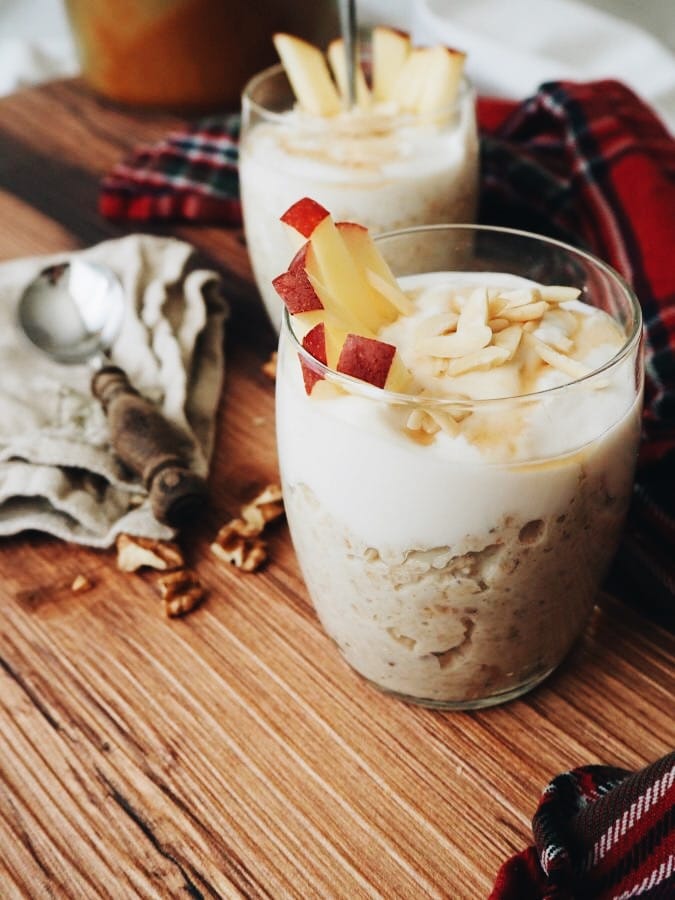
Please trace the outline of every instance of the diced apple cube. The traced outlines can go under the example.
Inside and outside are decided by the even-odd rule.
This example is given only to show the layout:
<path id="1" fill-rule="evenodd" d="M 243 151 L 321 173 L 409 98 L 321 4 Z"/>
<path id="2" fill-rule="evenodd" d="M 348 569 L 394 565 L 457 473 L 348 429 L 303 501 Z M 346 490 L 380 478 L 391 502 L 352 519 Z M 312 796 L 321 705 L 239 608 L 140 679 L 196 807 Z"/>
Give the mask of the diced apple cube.
<path id="1" fill-rule="evenodd" d="M 307 251 L 307 245 L 304 245 L 291 263 L 288 270 L 275 278 L 271 283 L 292 315 L 323 309 L 323 304 L 310 282 L 305 270 L 305 262 Z"/>
<path id="2" fill-rule="evenodd" d="M 380 388 L 385 388 L 396 352 L 395 346 L 382 341 L 353 334 L 348 334 L 343 345 L 337 365 L 337 371 L 364 381 Z"/>
<path id="3" fill-rule="evenodd" d="M 288 34 L 278 33 L 273 36 L 274 43 L 296 98 L 301 107 L 309 113 L 318 116 L 330 116 L 339 113 L 342 107 L 337 90 L 333 82 L 323 53 L 315 46 L 303 40 Z"/>
<path id="4" fill-rule="evenodd" d="M 314 358 L 325 365 L 327 365 L 327 355 L 326 350 L 325 327 L 322 321 L 309 331 L 302 340 L 302 347 Z M 326 376 L 319 369 L 312 366 L 301 356 L 299 355 L 305 389 L 307 394 L 311 394 L 314 384 Z"/>
<path id="5" fill-rule="evenodd" d="M 410 53 L 411 42 L 408 33 L 383 26 L 373 28 L 372 37 L 373 81 L 373 95 L 377 101 L 386 101 L 391 98 L 392 90 L 403 67 Z"/>
<path id="6" fill-rule="evenodd" d="M 344 107 L 349 107 L 349 94 L 346 53 L 343 39 L 339 38 L 329 43 L 327 51 L 328 60 L 340 93 Z M 371 107 L 371 95 L 361 66 L 357 62 L 356 71 L 356 105 L 363 110 Z"/>

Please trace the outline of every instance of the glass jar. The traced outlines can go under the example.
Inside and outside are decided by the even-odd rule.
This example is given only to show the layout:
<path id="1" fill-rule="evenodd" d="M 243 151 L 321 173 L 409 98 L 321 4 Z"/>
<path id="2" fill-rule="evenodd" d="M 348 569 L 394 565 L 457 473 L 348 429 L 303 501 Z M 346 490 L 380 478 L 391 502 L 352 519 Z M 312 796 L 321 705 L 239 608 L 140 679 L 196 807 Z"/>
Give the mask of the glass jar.
<path id="1" fill-rule="evenodd" d="M 521 277 L 540 284 L 563 284 L 581 289 L 583 301 L 608 313 L 620 328 L 622 345 L 606 363 L 577 380 L 522 396 L 476 399 L 449 396 L 396 394 L 328 369 L 302 348 L 290 316 L 284 314 L 277 373 L 277 440 L 284 499 L 294 547 L 311 598 L 323 626 L 349 664 L 375 686 L 402 699 L 440 708 L 469 709 L 514 699 L 541 682 L 560 664 L 584 629 L 600 585 L 615 552 L 630 498 L 640 431 L 643 380 L 640 306 L 626 282 L 599 259 L 558 242 L 522 232 L 486 227 L 440 226 L 384 235 L 375 241 L 405 290 L 407 279 L 442 272 L 441 281 Z M 429 413 L 436 422 L 446 416 L 454 428 L 435 437 L 406 430 L 412 414 Z M 308 396 L 300 363 L 320 380 Z"/>
<path id="2" fill-rule="evenodd" d="M 277 332 L 281 323 L 282 305 L 270 282 L 287 267 L 290 243 L 279 217 L 296 201 L 307 195 L 331 210 L 335 219 L 358 222 L 376 233 L 420 225 L 448 222 L 473 222 L 476 216 L 478 184 L 478 147 L 474 91 L 467 81 L 463 79 L 455 105 L 432 116 L 353 110 L 329 117 L 310 116 L 295 109 L 294 96 L 282 66 L 275 66 L 254 77 L 243 91 L 239 173 L 246 240 L 255 279 L 271 321 Z"/>
<path id="3" fill-rule="evenodd" d="M 216 0 L 65 0 L 85 79 L 100 94 L 115 101 L 130 105 L 186 111 L 234 108 L 238 104 L 242 87 L 254 73 L 276 59 L 271 35 L 276 31 L 289 31 L 307 39 L 324 42 L 335 35 L 337 28 L 336 14 L 332 3 L 316 3 L 311 0 L 259 0 L 255 3 Z"/>

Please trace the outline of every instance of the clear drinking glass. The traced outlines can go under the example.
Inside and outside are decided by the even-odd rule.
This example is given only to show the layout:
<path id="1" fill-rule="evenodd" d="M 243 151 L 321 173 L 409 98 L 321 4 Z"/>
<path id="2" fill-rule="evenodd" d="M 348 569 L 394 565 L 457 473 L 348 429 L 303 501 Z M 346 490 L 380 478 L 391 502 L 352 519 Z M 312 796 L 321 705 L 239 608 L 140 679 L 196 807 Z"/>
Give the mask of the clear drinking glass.
<path id="1" fill-rule="evenodd" d="M 463 79 L 455 105 L 431 117 L 355 110 L 331 117 L 308 116 L 294 109 L 294 97 L 282 65 L 262 71 L 249 82 L 242 95 L 242 125 L 239 170 L 245 233 L 255 279 L 270 319 L 277 332 L 281 325 L 282 305 L 270 283 L 288 264 L 290 240 L 279 218 L 296 201 L 307 195 L 331 210 L 334 219 L 359 222 L 376 233 L 420 225 L 448 222 L 473 222 L 476 214 L 478 179 L 478 149 L 474 91 L 467 81 Z"/>
<path id="2" fill-rule="evenodd" d="M 580 287 L 583 300 L 608 312 L 626 339 L 611 360 L 578 381 L 523 396 L 476 400 L 394 394 L 325 368 L 302 348 L 286 313 L 281 334 L 277 378 L 277 439 L 284 498 L 292 539 L 317 616 L 349 664 L 377 687 L 404 699 L 439 708 L 472 709 L 508 701 L 535 687 L 557 667 L 583 630 L 616 547 L 629 502 L 640 431 L 642 393 L 641 314 L 635 295 L 619 275 L 597 258 L 558 242 L 522 232 L 475 226 L 439 226 L 413 229 L 380 237 L 376 243 L 398 278 L 432 272 L 474 273 L 477 280 L 487 273 L 507 273 L 541 283 Z M 454 438 L 442 441 L 413 440 L 403 425 L 417 409 L 450 414 L 459 427 Z M 300 361 L 323 378 L 309 397 L 304 389 Z"/>

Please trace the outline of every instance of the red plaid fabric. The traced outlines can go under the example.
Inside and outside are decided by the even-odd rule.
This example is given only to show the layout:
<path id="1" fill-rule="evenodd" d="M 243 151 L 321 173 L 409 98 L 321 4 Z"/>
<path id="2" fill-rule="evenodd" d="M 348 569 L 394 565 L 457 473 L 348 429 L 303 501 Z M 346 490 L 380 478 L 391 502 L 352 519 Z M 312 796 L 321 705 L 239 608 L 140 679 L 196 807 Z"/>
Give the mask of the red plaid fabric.
<path id="1" fill-rule="evenodd" d="M 237 168 L 239 123 L 237 116 L 203 119 L 169 135 L 156 144 L 139 147 L 129 159 L 121 162 L 103 179 L 99 200 L 99 211 L 106 218 L 141 222 L 162 221 L 219 222 L 230 225 L 241 224 Z"/>
<path id="2" fill-rule="evenodd" d="M 508 860 L 499 871 L 489 900 L 624 900 L 637 897 L 653 900 L 672 900 L 675 896 L 675 752 L 635 773 L 607 766 L 586 766 L 557 776 L 546 788 L 533 820 L 535 844 Z"/>

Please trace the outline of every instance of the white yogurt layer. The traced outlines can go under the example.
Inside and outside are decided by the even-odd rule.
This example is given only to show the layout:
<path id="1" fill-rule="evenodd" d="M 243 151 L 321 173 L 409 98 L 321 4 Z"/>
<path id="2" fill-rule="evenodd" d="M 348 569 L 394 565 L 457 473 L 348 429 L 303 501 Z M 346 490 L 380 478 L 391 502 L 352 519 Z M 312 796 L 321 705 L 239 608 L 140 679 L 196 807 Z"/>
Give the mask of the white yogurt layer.
<path id="1" fill-rule="evenodd" d="M 279 331 L 282 305 L 270 281 L 286 269 L 294 248 L 279 218 L 294 202 L 307 195 L 331 210 L 334 220 L 359 222 L 376 233 L 425 224 L 474 221 L 476 210 L 478 175 L 478 144 L 472 91 L 463 89 L 455 118 L 438 124 L 355 110 L 330 119 L 318 120 L 295 110 L 278 116 L 276 121 L 256 124 L 242 137 L 239 170 L 246 239 L 254 273 L 272 323 Z"/>
<path id="2" fill-rule="evenodd" d="M 300 563 L 320 618 L 351 664 L 379 686 L 426 701 L 462 703 L 493 694 L 503 695 L 547 674 L 564 656 L 589 613 L 602 574 L 614 552 L 629 499 L 640 426 L 640 400 L 633 355 L 583 380 L 537 394 L 470 405 L 455 435 L 438 431 L 428 443 L 417 442 L 405 427 L 411 406 L 390 403 L 384 392 L 306 395 L 296 352 L 282 340 L 277 379 L 278 449 L 288 518 Z M 401 318 L 380 335 L 395 343 L 420 387 L 429 389 L 431 376 L 422 364 L 417 369 L 413 335 L 424 317 L 435 313 L 443 283 L 465 289 L 473 277 L 451 273 L 402 282 L 414 296 L 424 283 L 432 289 L 418 300 L 418 313 Z M 579 318 L 578 361 L 603 366 L 621 350 L 626 338 L 606 314 L 576 302 L 564 305 Z M 448 397 L 500 395 L 499 367 L 478 374 L 485 377 L 449 379 L 443 390 Z M 535 392 L 570 379 L 542 365 L 539 375 L 517 376 Z M 481 283 L 514 285 L 513 276 L 481 276 Z"/>

